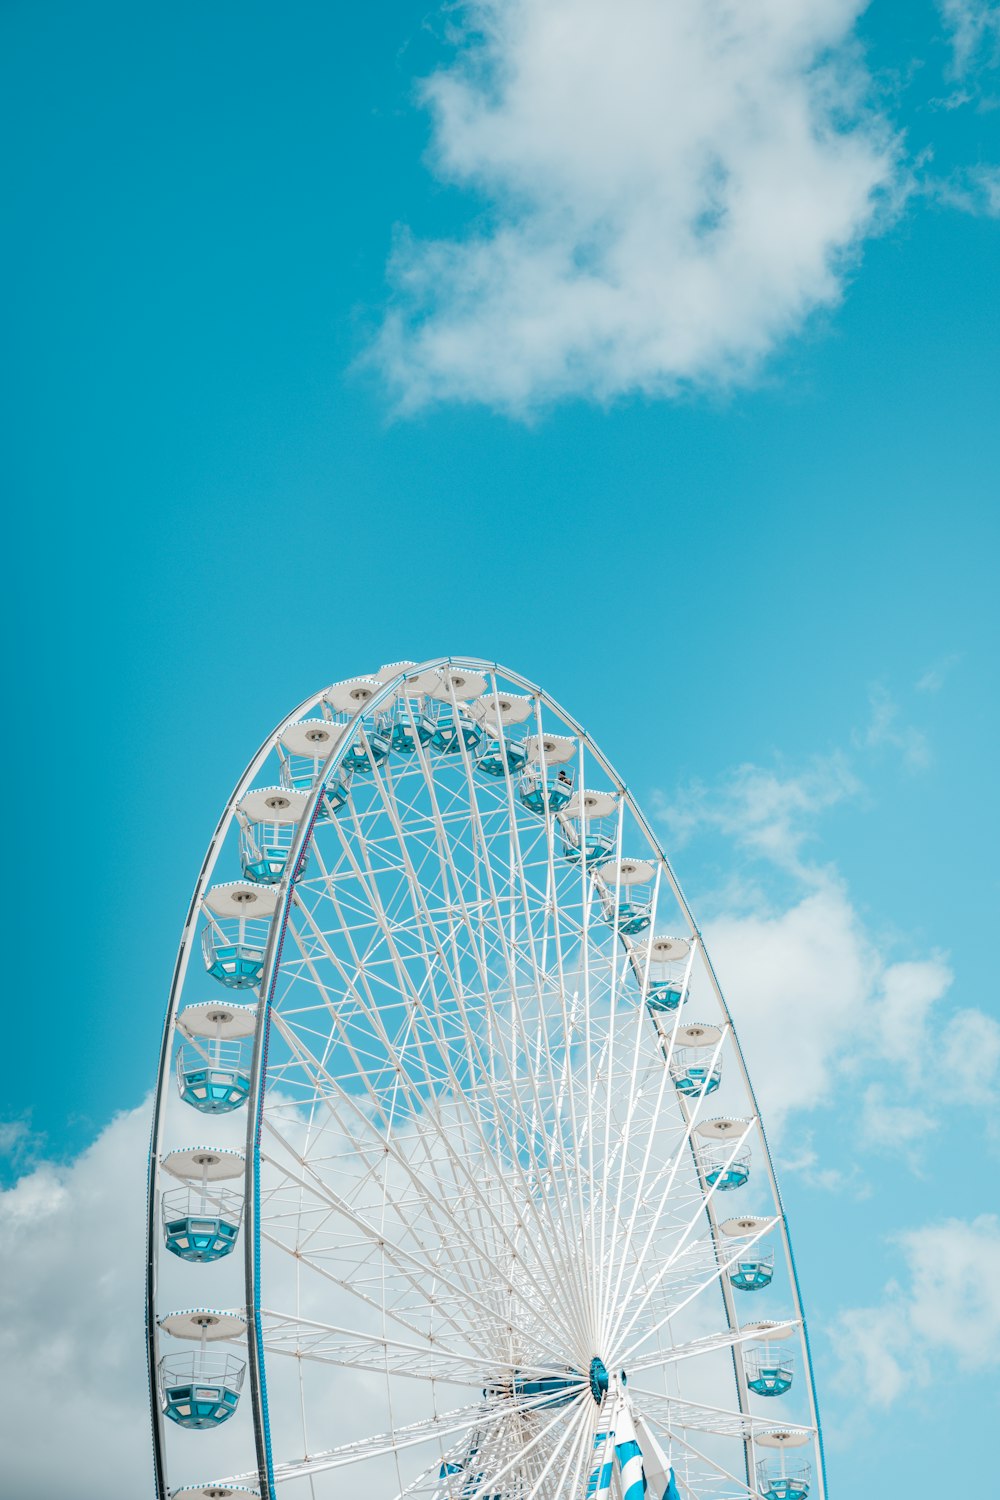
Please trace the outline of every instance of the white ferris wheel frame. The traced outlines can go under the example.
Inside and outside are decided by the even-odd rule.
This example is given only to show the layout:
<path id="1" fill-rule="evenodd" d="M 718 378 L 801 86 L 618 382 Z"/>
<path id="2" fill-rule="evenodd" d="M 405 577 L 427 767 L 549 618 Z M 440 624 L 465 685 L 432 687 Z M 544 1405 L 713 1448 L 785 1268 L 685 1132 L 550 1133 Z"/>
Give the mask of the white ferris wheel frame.
<path id="1" fill-rule="evenodd" d="M 688 925 L 692 946 L 686 974 L 698 950 L 725 1023 L 711 1059 L 713 1063 L 728 1038 L 753 1112 L 742 1137 L 733 1143 L 734 1155 L 755 1127 L 763 1150 L 762 1163 L 778 1214 L 735 1248 L 730 1262 L 766 1230 L 780 1236 L 792 1301 L 791 1320 L 798 1324 L 806 1358 L 805 1378 L 810 1424 L 819 1460 L 815 1477 L 817 1500 L 827 1500 L 825 1465 L 809 1338 L 787 1220 L 756 1097 L 729 1009 L 690 906 L 655 832 L 621 777 L 584 728 L 538 685 L 499 663 L 477 658 L 445 656 L 404 665 L 360 706 L 323 764 L 291 844 L 266 945 L 253 1038 L 245 1152 L 243 1250 L 250 1400 L 260 1500 L 274 1500 L 282 1474 L 271 1453 L 260 1286 L 260 1199 L 261 1137 L 267 1076 L 267 1052 L 274 994 L 295 887 L 289 876 L 309 848 L 325 791 L 347 753 L 353 729 L 394 699 L 408 677 L 431 672 L 464 671 L 500 679 L 532 698 L 541 735 L 541 707 L 546 706 L 575 737 L 612 783 L 658 860 L 657 880 L 664 877 Z M 172 1055 L 176 1021 L 205 896 L 241 799 L 251 789 L 287 729 L 324 702 L 324 690 L 311 694 L 284 717 L 259 747 L 234 788 L 209 843 L 187 911 L 174 966 L 161 1041 L 148 1162 L 147 1201 L 146 1328 L 156 1500 L 169 1500 L 163 1416 L 157 1397 L 156 1372 L 160 1346 L 157 1319 L 157 1265 L 161 1250 L 157 1224 L 165 1106 L 173 1076 Z M 735 1354 L 745 1337 L 740 1331 L 732 1289 L 721 1262 L 716 1274 L 730 1332 L 746 1459 L 747 1481 L 729 1476 L 752 1497 L 759 1495 L 754 1484 L 754 1431 L 765 1426 L 751 1410 L 745 1369 Z M 356 1443 L 315 1456 L 317 1469 L 348 1461 Z M 720 1226 L 713 1189 L 706 1189 L 702 1208 L 715 1234 Z M 406 1444 L 403 1430 L 394 1429 L 388 1449 Z M 635 1365 L 636 1390 L 643 1367 Z M 452 1430 L 469 1430 L 467 1419 Z M 695 1120 L 687 1124 L 688 1145 Z M 576 1475 L 577 1489 L 587 1475 Z M 698 1450 L 680 1438 L 681 1447 Z M 672 1026 L 676 1035 L 680 1010 Z"/>

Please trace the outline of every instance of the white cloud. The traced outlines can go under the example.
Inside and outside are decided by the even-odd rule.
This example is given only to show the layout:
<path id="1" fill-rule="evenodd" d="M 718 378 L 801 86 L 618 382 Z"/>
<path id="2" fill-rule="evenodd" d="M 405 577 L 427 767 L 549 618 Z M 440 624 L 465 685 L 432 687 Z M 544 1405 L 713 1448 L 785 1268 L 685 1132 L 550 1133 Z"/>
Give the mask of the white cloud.
<path id="1" fill-rule="evenodd" d="M 912 1349 L 905 1325 L 895 1307 L 888 1305 L 883 1307 L 853 1309 L 841 1315 L 833 1332 L 833 1340 L 840 1362 L 838 1385 L 853 1395 L 860 1384 L 873 1405 L 887 1407 L 897 1400 L 911 1379 L 926 1380 L 921 1351 Z M 894 1288 L 890 1287 L 886 1292 L 891 1298 Z"/>
<path id="2" fill-rule="evenodd" d="M 842 1362 L 841 1384 L 848 1391 L 864 1390 L 866 1401 L 885 1407 L 896 1401 L 911 1382 L 926 1386 L 931 1378 L 931 1355 L 945 1355 L 961 1369 L 978 1372 L 1000 1367 L 1000 1222 L 995 1215 L 982 1215 L 970 1221 L 953 1219 L 896 1235 L 906 1278 L 905 1285 L 891 1281 L 879 1306 L 853 1309 L 841 1314 L 833 1334 Z"/>
<path id="3" fill-rule="evenodd" d="M 955 666 L 961 661 L 961 653 L 949 653 L 936 661 L 924 672 L 915 684 L 917 692 L 935 694 L 941 690 Z"/>
<path id="4" fill-rule="evenodd" d="M 951 72 L 955 78 L 964 78 L 974 67 L 995 65 L 1000 51 L 1000 5 L 993 0 L 938 0 L 938 8 L 950 39 L 952 49 Z"/>
<path id="5" fill-rule="evenodd" d="M 853 31 L 864 0 L 619 0 L 474 0 L 465 6 L 455 62 L 425 82 L 422 97 L 434 116 L 431 164 L 441 178 L 477 193 L 489 209 L 465 238 L 424 243 L 402 236 L 389 269 L 397 295 L 373 355 L 406 410 L 443 399 L 485 402 L 521 415 L 564 395 L 605 399 L 630 391 L 667 395 L 683 386 L 725 384 L 746 379 L 816 309 L 837 304 L 849 260 L 875 225 L 881 193 L 896 186 L 896 143 L 867 103 L 871 87 Z"/>
<path id="6" fill-rule="evenodd" d="M 1000 165 L 982 164 L 974 167 L 961 169 L 945 179 L 933 182 L 931 188 L 934 198 L 942 204 L 979 217 L 1000 218 Z"/>
<path id="7" fill-rule="evenodd" d="M 894 750 L 898 752 L 906 769 L 913 772 L 926 769 L 933 760 L 926 736 L 922 731 L 901 721 L 899 707 L 881 684 L 874 684 L 869 691 L 870 718 L 865 729 L 855 734 L 854 741 L 859 747 L 870 750 Z"/>
<path id="8" fill-rule="evenodd" d="M 991 1017 L 976 1009 L 964 1009 L 951 1018 L 941 1043 L 940 1068 L 943 1076 L 954 1079 L 968 1104 L 990 1107 L 995 1103 L 995 1088 L 1000 1065 L 1000 1025 Z"/>
<path id="9" fill-rule="evenodd" d="M 672 848 L 706 830 L 723 836 L 750 863 L 707 902 L 716 912 L 704 922 L 708 945 L 733 1012 L 768 1126 L 775 1135 L 795 1116 L 796 1126 L 783 1140 L 801 1143 L 808 1112 L 831 1101 L 835 1087 L 849 1086 L 856 1101 L 856 1143 L 865 1151 L 890 1150 L 919 1172 L 921 1142 L 939 1127 L 944 1109 L 973 1109 L 989 1117 L 997 1104 L 1000 1069 L 1000 1025 L 980 1009 L 956 1009 L 949 998 L 954 978 L 945 954 L 898 958 L 870 929 L 834 866 L 806 856 L 824 813 L 863 792 L 848 756 L 836 754 L 812 759 L 801 771 L 742 766 L 711 787 L 697 784 L 658 806 Z M 900 723 L 898 710 L 882 689 L 874 691 L 872 720 L 864 732 L 854 736 L 856 751 L 898 750 L 905 764 L 923 764 L 928 752 L 923 736 Z M 797 1169 L 818 1187 L 856 1189 L 857 1183 L 830 1164 L 783 1143 Z M 952 1091 L 939 1086 L 942 1070 L 962 1083 Z"/>
<path id="10" fill-rule="evenodd" d="M 839 753 L 814 759 L 801 771 L 787 776 L 752 764 L 741 765 L 712 790 L 699 783 L 681 789 L 670 804 L 660 797 L 657 812 L 669 829 L 672 847 L 676 848 L 701 827 L 713 827 L 751 854 L 762 857 L 804 880 L 822 878 L 821 873 L 802 862 L 803 846 L 814 837 L 817 815 L 842 801 L 857 795 L 861 787 L 846 758 Z"/>
<path id="11" fill-rule="evenodd" d="M 840 882 L 828 877 L 804 898 L 780 911 L 718 916 L 706 925 L 706 938 L 724 990 L 732 1004 L 748 1065 L 769 1128 L 777 1135 L 791 1114 L 805 1112 L 829 1102 L 836 1082 L 849 1074 L 863 1080 L 865 1072 L 894 1079 L 899 1098 L 877 1083 L 867 1090 L 867 1120 L 909 1144 L 934 1126 L 930 1115 L 912 1099 L 922 1095 L 928 1066 L 936 1054 L 932 1042 L 931 1012 L 952 985 L 951 971 L 940 958 L 892 963 L 876 946 Z M 994 1024 L 978 1010 L 967 1014 L 990 1027 Z"/>
<path id="12" fill-rule="evenodd" d="M 939 959 L 897 962 L 884 974 L 878 1020 L 878 1050 L 885 1059 L 896 1066 L 910 1085 L 915 1087 L 923 1076 L 928 1058 L 929 1019 L 932 1009 L 948 990 L 952 981 L 950 969 Z"/>
<path id="13" fill-rule="evenodd" d="M 145 1180 L 148 1107 L 117 1117 L 91 1147 L 66 1168 L 42 1162 L 0 1196 L 0 1364 L 6 1372 L 4 1401 L 0 1402 L 0 1449 L 8 1492 L 28 1500 L 51 1500 L 55 1494 L 74 1494 L 82 1500 L 121 1500 L 148 1491 L 151 1465 L 142 1325 Z"/>
<path id="14" fill-rule="evenodd" d="M 937 1126 L 937 1122 L 923 1103 L 903 1103 L 893 1102 L 886 1087 L 879 1083 L 872 1083 L 865 1090 L 862 1107 L 861 1134 L 867 1145 L 894 1154 L 905 1152 L 912 1167 L 917 1165 L 911 1149 Z"/>
<path id="15" fill-rule="evenodd" d="M 150 1110 L 150 1101 L 115 1118 L 83 1153 L 66 1166 L 40 1161 L 0 1197 L 0 1364 L 7 1375 L 0 1410 L 0 1471 L 8 1493 L 22 1500 L 49 1500 L 67 1494 L 78 1500 L 127 1500 L 150 1491 L 152 1464 L 144 1338 L 146 1171 Z M 230 1423 L 212 1435 L 169 1428 L 170 1479 L 172 1486 L 244 1470 L 254 1461 L 246 1400 Z M 166 1254 L 160 1261 L 160 1307 L 239 1307 L 243 1300 L 242 1257 L 238 1254 L 212 1267 L 188 1265 Z M 342 1431 L 377 1431 L 382 1413 L 379 1379 L 361 1374 L 330 1396 L 330 1370 L 316 1365 L 309 1386 L 321 1409 L 336 1409 Z M 269 1371 L 273 1431 L 283 1453 L 292 1453 L 300 1441 L 296 1361 L 287 1359 Z M 265 1256 L 265 1283 L 276 1307 L 307 1305 L 296 1301 L 295 1263 L 290 1256 Z M 210 1124 L 212 1142 L 238 1148 L 243 1142 L 246 1115 L 240 1112 L 196 1124 L 195 1139 Z M 323 1314 L 334 1322 L 357 1303 L 331 1286 L 322 1299 Z M 167 1136 L 169 1145 L 191 1140 L 191 1127 L 178 1100 L 169 1101 L 181 1133 Z"/>

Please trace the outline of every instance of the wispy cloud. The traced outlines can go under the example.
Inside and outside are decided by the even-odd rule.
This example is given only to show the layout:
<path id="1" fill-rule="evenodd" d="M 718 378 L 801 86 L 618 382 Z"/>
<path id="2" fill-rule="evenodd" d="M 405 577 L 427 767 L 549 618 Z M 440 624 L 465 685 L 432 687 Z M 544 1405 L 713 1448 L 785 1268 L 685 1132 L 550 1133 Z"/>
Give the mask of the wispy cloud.
<path id="1" fill-rule="evenodd" d="M 913 1382 L 925 1387 L 940 1370 L 940 1356 L 950 1359 L 959 1370 L 982 1371 L 1000 1369 L 1000 1221 L 992 1214 L 970 1220 L 951 1219 L 894 1236 L 904 1267 L 905 1282 L 890 1282 L 879 1305 L 853 1309 L 842 1314 L 833 1335 L 842 1360 L 841 1385 L 851 1395 L 863 1389 L 865 1401 L 883 1407 L 891 1406 Z"/>
<path id="2" fill-rule="evenodd" d="M 853 734 L 854 742 L 858 747 L 869 750 L 892 750 L 898 752 L 905 768 L 912 772 L 924 770 L 933 762 L 929 743 L 923 730 L 903 722 L 899 706 L 882 684 L 874 684 L 869 691 L 870 716 L 866 726 Z"/>
<path id="3" fill-rule="evenodd" d="M 1000 1071 L 1000 1025 L 980 1009 L 957 1009 L 951 997 L 953 975 L 946 953 L 932 952 L 909 958 L 871 928 L 832 859 L 824 858 L 820 835 L 824 816 L 843 803 L 863 804 L 864 788 L 859 772 L 865 761 L 893 753 L 909 771 L 922 771 L 930 762 L 930 749 L 922 732 L 904 722 L 900 709 L 883 687 L 874 688 L 868 724 L 852 736 L 853 750 L 814 757 L 800 767 L 742 765 L 712 784 L 694 783 L 658 800 L 658 813 L 671 850 L 707 834 L 729 845 L 723 861 L 736 872 L 722 888 L 708 893 L 704 931 L 724 988 L 732 1002 L 751 1070 L 772 1129 L 795 1114 L 800 1132 L 807 1113 L 825 1107 L 840 1086 L 850 1087 L 857 1104 L 858 1144 L 871 1151 L 890 1150 L 919 1173 L 923 1141 L 938 1128 L 947 1109 L 989 1111 L 997 1106 Z M 798 1166 L 815 1186 L 858 1188 L 837 1167 L 813 1159 Z M 938 1067 L 951 1068 L 964 1079 L 960 1097 L 946 1098 L 935 1085 Z M 936 667 L 942 678 L 951 661 Z"/>
<path id="4" fill-rule="evenodd" d="M 951 75 L 957 79 L 964 79 L 977 68 L 996 66 L 1000 58 L 1000 5 L 994 0 L 937 0 L 939 12 L 950 40 L 952 52 L 950 69 Z"/>
<path id="5" fill-rule="evenodd" d="M 423 84 L 422 98 L 434 117 L 430 163 L 440 178 L 470 190 L 486 210 L 462 238 L 422 243 L 401 232 L 389 270 L 395 298 L 373 355 L 405 410 L 445 399 L 482 402 L 523 415 L 558 397 L 576 395 L 603 400 L 634 390 L 663 396 L 687 385 L 724 385 L 743 380 L 816 309 L 837 304 L 852 257 L 876 225 L 885 194 L 898 191 L 897 147 L 890 130 L 870 107 L 871 86 L 854 33 L 861 0 L 765 0 L 746 6 L 720 0 L 620 0 L 474 0 L 462 8 L 455 61 Z"/>
<path id="6" fill-rule="evenodd" d="M 941 956 L 895 962 L 870 932 L 843 882 L 829 873 L 814 890 L 782 908 L 733 913 L 721 912 L 705 923 L 706 939 L 724 989 L 731 1002 L 754 1083 L 771 1130 L 779 1134 L 790 1116 L 801 1116 L 825 1106 L 846 1080 L 866 1103 L 870 1121 L 877 1112 L 896 1136 L 905 1126 L 908 1146 L 934 1128 L 935 1109 L 928 1107 L 928 1071 L 935 1054 L 932 1032 L 952 983 L 952 972 Z M 993 1076 L 984 1068 L 984 1088 L 992 1090 Z M 988 1017 L 976 1011 L 977 1023 L 992 1024 Z M 879 1144 L 863 1134 L 856 1144 Z M 813 1164 L 814 1177 L 830 1164 Z"/>
<path id="7" fill-rule="evenodd" d="M 946 178 L 931 181 L 928 190 L 933 198 L 944 205 L 978 217 L 1000 218 L 1000 165 L 981 164 L 958 170 Z"/>
<path id="8" fill-rule="evenodd" d="M 804 846 L 815 838 L 819 814 L 860 792 L 861 786 L 845 755 L 838 753 L 814 757 L 803 769 L 790 773 L 745 763 L 712 787 L 696 782 L 679 788 L 672 799 L 657 798 L 657 811 L 668 829 L 672 848 L 682 846 L 698 829 L 713 828 L 753 855 L 764 858 L 802 880 L 812 881 L 822 874 L 803 859 Z"/>
<path id="9" fill-rule="evenodd" d="M 950 653 L 932 663 L 917 681 L 915 685 L 918 692 L 930 694 L 935 694 L 941 690 L 954 668 L 961 660 L 961 653 Z"/>
<path id="10" fill-rule="evenodd" d="M 32 1500 L 48 1500 L 55 1494 L 105 1495 L 120 1500 L 143 1489 L 149 1470 L 148 1416 L 139 1308 L 143 1246 L 144 1161 L 148 1131 L 148 1108 L 118 1117 L 88 1150 L 67 1166 L 41 1161 L 0 1194 L 0 1257 L 6 1270 L 0 1282 L 0 1362 L 17 1377 L 6 1382 L 5 1400 L 0 1405 L 0 1449 L 8 1492 Z M 54 1390 L 73 1395 L 59 1401 L 59 1442 L 54 1442 L 50 1421 Z M 102 1441 L 99 1435 L 108 1431 L 109 1412 L 113 1414 L 114 1442 Z"/>
<path id="11" fill-rule="evenodd" d="M 29 1116 L 25 1115 L 14 1119 L 0 1120 L 0 1180 L 5 1176 L 14 1176 L 22 1172 L 42 1155 L 45 1145 L 45 1137 L 33 1129 Z"/>

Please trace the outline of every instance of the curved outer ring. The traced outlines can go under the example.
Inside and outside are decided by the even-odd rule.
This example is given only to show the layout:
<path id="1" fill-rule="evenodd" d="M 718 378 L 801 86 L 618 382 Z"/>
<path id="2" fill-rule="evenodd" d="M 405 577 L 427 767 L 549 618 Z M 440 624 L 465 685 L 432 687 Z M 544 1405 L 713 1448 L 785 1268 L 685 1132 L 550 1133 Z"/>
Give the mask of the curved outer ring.
<path id="1" fill-rule="evenodd" d="M 260 1307 L 260 1239 L 259 1234 L 260 1142 L 266 1081 L 271 1006 L 294 887 L 283 877 L 270 929 L 259 991 L 247 1125 L 244 1218 L 244 1253 L 250 1383 L 254 1435 L 262 1500 L 276 1500 L 271 1450 Z M 300 703 L 261 745 L 235 787 L 212 837 L 191 899 L 176 958 L 161 1044 L 148 1165 L 147 1209 L 146 1339 L 155 1479 L 157 1500 L 169 1500 L 164 1449 L 164 1426 L 156 1391 L 157 1335 L 156 1308 L 156 1267 L 158 1250 L 156 1210 L 163 1108 L 171 1077 L 170 1058 L 174 1026 L 202 900 L 235 813 L 236 804 L 249 788 L 286 728 L 324 700 L 322 690 Z M 827 1500 L 826 1470 L 809 1336 L 786 1216 L 761 1116 L 735 1027 L 702 936 L 676 876 L 650 824 L 613 767 L 581 725 L 536 684 L 496 662 L 450 655 L 410 666 L 388 680 L 357 711 L 350 724 L 361 720 L 390 699 L 409 676 L 450 666 L 499 675 L 549 707 L 579 737 L 620 793 L 659 858 L 671 889 L 699 944 L 713 989 L 728 1024 L 740 1072 L 757 1119 L 768 1177 L 778 1211 L 796 1318 L 800 1321 L 808 1368 L 807 1382 L 811 1423 L 815 1430 L 820 1462 L 817 1500 Z M 351 735 L 343 734 L 322 767 L 286 862 L 286 870 L 296 869 L 312 835 L 324 789 L 350 747 Z M 730 1328 L 737 1325 L 732 1289 L 723 1276 L 720 1285 Z M 748 1391 L 733 1349 L 741 1411 L 749 1411 Z M 716 1228 L 714 1205 L 711 1201 L 704 1211 Z M 751 1483 L 749 1439 L 747 1445 L 748 1479 Z"/>

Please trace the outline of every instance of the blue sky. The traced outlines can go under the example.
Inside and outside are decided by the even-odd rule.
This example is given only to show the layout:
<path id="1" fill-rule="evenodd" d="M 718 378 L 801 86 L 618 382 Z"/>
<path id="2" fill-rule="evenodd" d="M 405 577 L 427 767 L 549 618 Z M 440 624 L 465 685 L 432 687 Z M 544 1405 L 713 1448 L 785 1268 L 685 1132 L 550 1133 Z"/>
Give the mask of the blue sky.
<path id="1" fill-rule="evenodd" d="M 13 722 L 8 738 L 16 847 L 29 852 L 14 901 L 4 1095 L 8 1234 L 24 1249 L 25 1202 L 72 1215 L 76 1192 L 143 1154 L 139 1109 L 150 1087 L 176 936 L 214 819 L 251 750 L 288 707 L 318 685 L 397 659 L 450 651 L 493 657 L 540 681 L 592 730 L 660 824 L 696 910 L 724 949 L 748 922 L 788 943 L 818 1086 L 786 1112 L 779 1154 L 808 1307 L 816 1324 L 833 1485 L 861 1500 L 918 1485 L 945 1455 L 955 1488 L 981 1474 L 1000 1324 L 996 1170 L 996 911 L 998 324 L 1000 10 L 984 1 L 759 0 L 721 61 L 711 53 L 724 8 L 700 7 L 683 43 L 658 27 L 691 8 L 630 1 L 622 48 L 602 46 L 600 8 L 581 0 L 538 8 L 496 0 L 493 39 L 462 30 L 485 14 L 392 2 L 378 7 L 7 4 L 3 14 L 7 445 Z M 844 1009 L 809 988 L 807 911 L 874 980 L 901 964 L 898 1004 L 875 1011 L 866 983 L 844 981 Z M 781 1109 L 780 1030 L 733 958 L 722 975 Z M 139 1259 L 120 1269 L 121 1303 L 139 1307 Z M 9 1335 L 45 1352 L 43 1311 Z M 594 103 L 578 120 L 560 92 L 577 81 Z M 124 1382 L 132 1356 L 124 1340 L 111 1365 Z"/>

